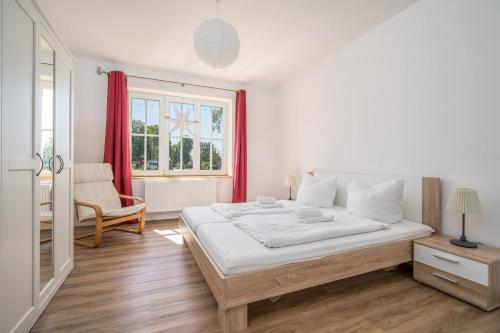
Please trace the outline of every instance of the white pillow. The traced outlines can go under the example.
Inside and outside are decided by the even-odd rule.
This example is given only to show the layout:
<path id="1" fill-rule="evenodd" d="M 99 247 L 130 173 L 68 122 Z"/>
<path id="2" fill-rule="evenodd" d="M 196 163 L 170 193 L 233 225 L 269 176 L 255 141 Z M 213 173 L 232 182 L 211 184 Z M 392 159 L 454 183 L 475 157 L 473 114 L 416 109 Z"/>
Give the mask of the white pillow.
<path id="1" fill-rule="evenodd" d="M 399 180 L 391 181 L 371 186 L 350 178 L 347 190 L 348 195 L 347 200 L 347 209 L 350 213 L 382 222 L 387 223 L 397 223 L 401 221 L 403 216 L 403 208 L 404 180 Z"/>
<path id="2" fill-rule="evenodd" d="M 307 173 L 303 176 L 301 184 L 297 192 L 296 201 L 298 203 L 314 207 L 323 208 L 332 208 L 334 202 L 337 188 L 336 177 L 321 180 Z"/>

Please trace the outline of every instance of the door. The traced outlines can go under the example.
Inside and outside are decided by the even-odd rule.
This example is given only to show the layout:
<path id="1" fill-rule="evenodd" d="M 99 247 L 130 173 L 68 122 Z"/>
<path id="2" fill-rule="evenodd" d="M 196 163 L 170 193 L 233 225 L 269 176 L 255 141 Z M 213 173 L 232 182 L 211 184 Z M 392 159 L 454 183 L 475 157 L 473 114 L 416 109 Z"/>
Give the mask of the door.
<path id="1" fill-rule="evenodd" d="M 58 276 L 67 270 L 68 265 L 72 265 L 73 233 L 73 229 L 72 172 L 73 168 L 72 152 L 72 67 L 56 50 L 56 98 L 55 121 L 55 129 L 54 196 L 54 211 L 55 227 L 54 232 L 55 244 L 55 262 L 56 276 Z"/>
<path id="2" fill-rule="evenodd" d="M 34 239 L 38 237 L 34 232 L 33 222 L 38 216 L 38 210 L 34 209 L 38 196 L 36 182 L 38 172 L 42 166 L 41 153 L 37 151 L 39 138 L 34 137 L 34 102 L 35 22 L 15 0 L 2 0 L 2 38 L 1 95 L 2 99 L 1 136 L 2 171 L 1 196 L 0 241 L 0 331 L 5 332 L 13 330 L 26 331 L 30 328 L 22 326 L 26 323 L 23 319 L 31 316 L 34 311 Z"/>

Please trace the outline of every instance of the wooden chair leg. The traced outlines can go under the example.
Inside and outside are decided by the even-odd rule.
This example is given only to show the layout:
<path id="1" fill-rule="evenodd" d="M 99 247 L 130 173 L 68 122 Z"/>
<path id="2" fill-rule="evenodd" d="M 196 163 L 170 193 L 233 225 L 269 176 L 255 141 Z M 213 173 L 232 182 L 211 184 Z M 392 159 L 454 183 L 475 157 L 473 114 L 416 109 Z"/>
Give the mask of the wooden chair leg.
<path id="1" fill-rule="evenodd" d="M 96 248 L 100 246 L 102 239 L 103 229 L 103 225 L 102 227 L 103 222 L 102 217 L 97 217 L 96 220 L 95 233 L 95 237 L 94 248 Z"/>
<path id="2" fill-rule="evenodd" d="M 140 235 L 143 231 L 145 226 L 146 220 L 146 213 L 145 209 L 143 209 L 140 214 L 141 216 L 139 221 L 139 225 L 138 232 Z"/>
<path id="3" fill-rule="evenodd" d="M 95 230 L 94 232 L 78 235 L 80 236 L 75 237 L 75 239 L 74 243 L 78 245 L 84 246 L 89 248 L 93 248 L 97 247 L 95 241 L 82 241 L 81 239 L 89 237 L 95 237 L 96 233 Z M 108 232 L 114 230 L 114 228 L 112 227 L 103 227 L 101 233 L 101 239 L 102 237 L 102 233 Z"/>
<path id="4" fill-rule="evenodd" d="M 246 304 L 232 308 L 224 309 L 219 308 L 218 312 L 219 322 L 222 328 L 222 333 L 232 333 L 239 332 L 246 329 L 248 325 L 248 317 L 247 304 Z"/>
<path id="5" fill-rule="evenodd" d="M 113 228 L 119 231 L 131 233 L 140 234 L 143 232 L 145 225 L 146 220 L 146 216 L 145 209 L 138 214 L 137 213 L 136 217 L 139 221 L 137 228 L 117 227 Z"/>
<path id="6" fill-rule="evenodd" d="M 113 230 L 113 228 L 110 228 L 106 230 L 103 230 L 103 225 L 102 227 L 103 222 L 101 217 L 96 217 L 95 233 L 86 234 L 78 237 L 75 241 L 75 244 L 91 248 L 96 248 L 100 246 L 102 240 L 102 236 L 103 232 Z M 94 242 L 84 241 L 80 240 L 81 238 L 85 238 L 91 236 L 94 235 Z"/>
<path id="7" fill-rule="evenodd" d="M 81 245 L 86 247 L 95 248 L 99 247 L 101 243 L 102 239 L 102 234 L 107 231 L 116 230 L 124 232 L 139 234 L 143 232 L 145 226 L 146 220 L 146 213 L 145 208 L 137 214 L 124 217 L 120 219 L 116 219 L 116 224 L 136 219 L 140 220 L 137 228 L 116 227 L 112 226 L 114 225 L 113 220 L 107 220 L 105 221 L 108 227 L 103 227 L 104 221 L 101 215 L 96 218 L 95 233 L 85 234 L 75 238 L 75 244 Z M 80 239 L 84 238 L 94 236 L 94 242 L 82 241 Z"/>

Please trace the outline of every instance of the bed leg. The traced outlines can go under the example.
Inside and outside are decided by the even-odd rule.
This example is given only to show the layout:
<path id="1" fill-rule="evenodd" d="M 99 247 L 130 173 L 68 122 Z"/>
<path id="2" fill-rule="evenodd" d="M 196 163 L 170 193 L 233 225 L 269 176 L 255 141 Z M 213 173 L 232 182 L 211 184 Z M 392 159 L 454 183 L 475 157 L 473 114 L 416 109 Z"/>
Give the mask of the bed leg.
<path id="1" fill-rule="evenodd" d="M 219 307 L 218 314 L 219 318 L 219 322 L 222 328 L 222 333 L 231 333 L 238 332 L 247 328 L 248 323 L 247 304 L 231 308 L 223 309 Z"/>

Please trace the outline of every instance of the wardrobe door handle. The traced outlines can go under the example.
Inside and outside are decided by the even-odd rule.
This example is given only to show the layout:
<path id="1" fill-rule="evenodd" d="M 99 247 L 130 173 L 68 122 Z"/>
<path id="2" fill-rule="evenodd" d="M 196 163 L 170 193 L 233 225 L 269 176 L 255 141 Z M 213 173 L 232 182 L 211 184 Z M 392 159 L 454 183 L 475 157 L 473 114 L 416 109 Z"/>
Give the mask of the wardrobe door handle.
<path id="1" fill-rule="evenodd" d="M 41 164 L 40 168 L 38 172 L 36 172 L 36 176 L 39 176 L 42 171 L 44 167 L 44 163 L 42 158 L 40 154 L 38 152 L 34 155 L 37 157 L 38 157 L 41 163 Z"/>
<path id="2" fill-rule="evenodd" d="M 62 171 L 64 167 L 64 161 L 60 155 L 56 155 L 56 156 L 59 160 L 60 162 L 60 166 L 57 172 L 55 173 L 58 174 L 61 172 L 62 172 Z"/>

